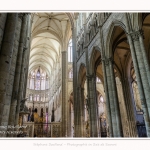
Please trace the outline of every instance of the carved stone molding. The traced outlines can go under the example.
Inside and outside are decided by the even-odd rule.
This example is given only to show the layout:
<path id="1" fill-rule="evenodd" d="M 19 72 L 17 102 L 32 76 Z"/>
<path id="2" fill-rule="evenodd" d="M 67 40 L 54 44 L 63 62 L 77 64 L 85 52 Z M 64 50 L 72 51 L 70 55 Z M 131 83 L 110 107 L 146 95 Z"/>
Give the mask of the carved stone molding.
<path id="1" fill-rule="evenodd" d="M 106 59 L 104 59 L 105 65 L 109 65 L 109 59 L 104 58 Z"/>
<path id="2" fill-rule="evenodd" d="M 114 61 L 112 57 L 108 58 L 104 57 L 106 58 L 102 58 L 102 60 L 106 66 L 112 63 L 113 65 L 114 63 Z"/>
<path id="3" fill-rule="evenodd" d="M 143 30 L 138 30 L 140 31 L 136 31 L 129 34 L 129 36 L 130 34 L 133 41 L 138 41 L 140 36 L 142 36 L 144 39 L 144 34 Z"/>
<path id="4" fill-rule="evenodd" d="M 86 75 L 87 79 L 91 80 L 91 79 L 95 78 L 95 75 L 93 74 L 89 75 L 91 74 L 88 74 Z"/>

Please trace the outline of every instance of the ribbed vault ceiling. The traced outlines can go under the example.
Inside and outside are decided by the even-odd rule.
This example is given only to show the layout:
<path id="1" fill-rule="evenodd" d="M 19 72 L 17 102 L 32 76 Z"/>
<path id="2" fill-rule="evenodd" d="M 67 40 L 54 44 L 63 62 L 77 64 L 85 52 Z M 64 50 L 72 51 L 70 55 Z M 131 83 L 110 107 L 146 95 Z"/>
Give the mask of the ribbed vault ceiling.
<path id="1" fill-rule="evenodd" d="M 69 40 L 71 36 L 71 24 L 68 16 L 70 16 L 73 14 L 59 13 L 34 13 L 33 15 L 32 34 L 31 48 L 30 55 L 29 69 L 30 71 L 36 67 L 40 66 L 41 67 L 44 69 L 44 67 L 47 71 L 47 72 L 51 73 L 52 70 L 56 63 L 56 62 L 60 60 L 60 55 L 62 50 L 66 50 L 67 48 L 66 49 Z"/>

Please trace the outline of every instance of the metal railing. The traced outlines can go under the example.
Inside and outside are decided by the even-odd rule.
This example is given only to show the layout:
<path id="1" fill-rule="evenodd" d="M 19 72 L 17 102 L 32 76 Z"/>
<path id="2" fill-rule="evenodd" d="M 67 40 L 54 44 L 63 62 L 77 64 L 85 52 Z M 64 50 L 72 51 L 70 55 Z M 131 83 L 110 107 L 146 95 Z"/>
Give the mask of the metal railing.
<path id="1" fill-rule="evenodd" d="M 26 122 L 23 124 L 27 126 L 26 130 L 24 130 L 24 135 L 25 133 L 26 137 L 48 137 L 52 138 L 61 137 L 61 122 L 57 122 L 45 123 L 38 123 L 30 122 Z"/>

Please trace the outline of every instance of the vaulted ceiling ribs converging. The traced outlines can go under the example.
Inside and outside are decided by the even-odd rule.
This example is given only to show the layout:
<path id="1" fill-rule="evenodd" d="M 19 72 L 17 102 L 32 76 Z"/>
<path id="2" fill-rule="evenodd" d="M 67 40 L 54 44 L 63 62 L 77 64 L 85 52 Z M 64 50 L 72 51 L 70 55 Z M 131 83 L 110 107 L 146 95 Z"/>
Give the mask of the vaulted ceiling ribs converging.
<path id="1" fill-rule="evenodd" d="M 64 13 L 34 13 L 33 15 L 32 34 L 31 50 L 30 54 L 30 58 L 29 71 L 30 71 L 36 67 L 40 66 L 43 68 L 45 68 L 51 75 L 51 72 L 57 61 L 61 59 L 60 58 L 61 50 L 63 50 L 69 40 L 69 38 L 71 35 L 71 25 L 68 17 L 69 16 Z"/>

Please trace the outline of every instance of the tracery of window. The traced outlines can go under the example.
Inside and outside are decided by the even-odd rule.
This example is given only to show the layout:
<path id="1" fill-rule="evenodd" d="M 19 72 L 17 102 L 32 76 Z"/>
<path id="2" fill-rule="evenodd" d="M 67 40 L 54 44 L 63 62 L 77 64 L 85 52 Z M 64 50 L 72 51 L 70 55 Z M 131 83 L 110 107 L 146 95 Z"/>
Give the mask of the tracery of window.
<path id="1" fill-rule="evenodd" d="M 36 90 L 44 90 L 49 89 L 49 79 L 47 74 L 44 70 L 39 67 L 40 68 L 33 70 L 29 75 L 29 79 L 28 77 L 29 83 L 29 87 L 28 85 L 29 89 Z"/>
<path id="2" fill-rule="evenodd" d="M 68 62 L 73 62 L 72 55 L 72 39 L 70 39 L 68 46 Z"/>
<path id="3" fill-rule="evenodd" d="M 137 111 L 141 111 L 141 107 L 142 109 L 141 104 L 140 96 L 137 83 L 135 71 L 133 66 L 133 62 L 132 64 L 131 71 L 132 86 L 133 93 L 135 102 L 136 110 Z"/>
<path id="4" fill-rule="evenodd" d="M 40 70 L 38 69 L 36 76 L 35 91 L 36 90 L 40 90 L 40 79 L 41 75 L 40 74 Z"/>
<path id="5" fill-rule="evenodd" d="M 73 77 L 73 69 L 70 69 L 69 74 L 69 79 L 72 79 Z"/>

